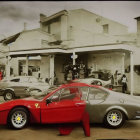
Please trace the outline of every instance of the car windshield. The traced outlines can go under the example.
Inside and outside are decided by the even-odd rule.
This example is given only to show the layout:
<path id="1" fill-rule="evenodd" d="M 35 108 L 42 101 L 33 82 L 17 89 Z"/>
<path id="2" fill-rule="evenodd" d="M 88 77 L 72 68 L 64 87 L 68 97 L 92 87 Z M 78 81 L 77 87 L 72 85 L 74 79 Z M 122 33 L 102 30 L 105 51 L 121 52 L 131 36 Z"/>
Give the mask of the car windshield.
<path id="1" fill-rule="evenodd" d="M 47 90 L 43 91 L 42 91 L 38 89 L 34 89 L 29 91 L 31 96 L 36 99 L 41 100 L 48 94 L 57 89 L 59 86 L 52 86 L 46 91 Z"/>

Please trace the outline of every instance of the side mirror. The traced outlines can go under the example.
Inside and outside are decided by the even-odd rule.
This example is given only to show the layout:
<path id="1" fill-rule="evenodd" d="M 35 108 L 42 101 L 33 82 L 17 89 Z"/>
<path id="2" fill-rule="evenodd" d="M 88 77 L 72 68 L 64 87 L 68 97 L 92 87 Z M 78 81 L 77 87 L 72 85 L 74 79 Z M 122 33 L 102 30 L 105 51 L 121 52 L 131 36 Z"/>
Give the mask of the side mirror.
<path id="1" fill-rule="evenodd" d="M 51 103 L 51 99 L 47 99 L 46 102 L 47 105 Z"/>

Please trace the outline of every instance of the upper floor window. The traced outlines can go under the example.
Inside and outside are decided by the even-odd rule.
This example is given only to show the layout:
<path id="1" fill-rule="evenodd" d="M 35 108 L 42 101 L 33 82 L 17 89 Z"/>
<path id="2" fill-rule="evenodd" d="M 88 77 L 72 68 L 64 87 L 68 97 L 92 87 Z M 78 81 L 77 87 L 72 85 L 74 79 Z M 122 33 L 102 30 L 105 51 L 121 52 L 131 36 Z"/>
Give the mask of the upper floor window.
<path id="1" fill-rule="evenodd" d="M 48 28 L 48 33 L 51 33 L 51 27 L 49 23 Z"/>
<path id="2" fill-rule="evenodd" d="M 104 24 L 103 27 L 103 33 L 104 33 L 108 34 L 109 32 L 109 25 L 108 24 Z"/>

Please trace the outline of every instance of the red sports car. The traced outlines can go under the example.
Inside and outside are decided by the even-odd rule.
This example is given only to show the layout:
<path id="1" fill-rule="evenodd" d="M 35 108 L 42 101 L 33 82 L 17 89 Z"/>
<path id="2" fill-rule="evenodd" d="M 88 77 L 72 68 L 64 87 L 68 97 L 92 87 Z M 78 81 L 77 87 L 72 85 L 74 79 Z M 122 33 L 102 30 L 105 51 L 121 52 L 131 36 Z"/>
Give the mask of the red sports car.
<path id="1" fill-rule="evenodd" d="M 41 96 L 35 98 L 31 97 L 23 99 L 18 99 L 6 102 L 0 104 L 0 124 L 6 124 L 16 129 L 20 129 L 27 125 L 29 123 L 43 123 L 41 124 L 50 123 L 69 123 L 80 122 L 82 119 L 84 112 L 85 114 L 85 109 L 86 103 L 84 99 L 81 98 L 83 98 L 82 93 L 79 89 L 86 86 L 90 86 L 89 85 L 82 83 L 72 83 L 74 84 L 69 84 L 63 85 L 54 90 L 45 96 L 41 97 Z"/>

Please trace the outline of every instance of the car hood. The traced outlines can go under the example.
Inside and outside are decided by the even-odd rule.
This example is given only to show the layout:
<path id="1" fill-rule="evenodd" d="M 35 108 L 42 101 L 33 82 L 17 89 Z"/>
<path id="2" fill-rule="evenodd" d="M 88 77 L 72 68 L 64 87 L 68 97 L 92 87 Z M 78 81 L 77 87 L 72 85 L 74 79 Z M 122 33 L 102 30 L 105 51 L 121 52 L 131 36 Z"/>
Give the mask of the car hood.
<path id="1" fill-rule="evenodd" d="M 38 100 L 33 98 L 34 97 L 29 97 L 27 98 L 21 99 L 17 99 L 9 101 L 8 101 L 1 103 L 0 104 L 0 111 L 8 110 L 14 107 L 15 106 L 19 105 L 28 106 L 35 103 L 39 103 L 42 102 Z"/>

